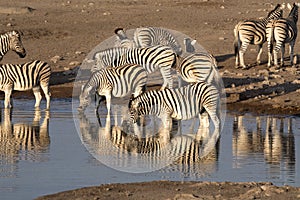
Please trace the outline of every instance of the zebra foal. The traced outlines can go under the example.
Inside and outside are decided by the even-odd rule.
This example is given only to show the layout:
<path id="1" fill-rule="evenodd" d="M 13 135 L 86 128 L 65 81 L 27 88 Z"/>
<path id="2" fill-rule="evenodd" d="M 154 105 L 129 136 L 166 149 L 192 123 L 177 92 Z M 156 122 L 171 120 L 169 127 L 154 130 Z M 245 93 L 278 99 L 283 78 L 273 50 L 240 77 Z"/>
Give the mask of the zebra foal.
<path id="1" fill-rule="evenodd" d="M 281 48 L 281 58 L 280 62 L 283 67 L 284 63 L 285 43 L 289 43 L 290 62 L 292 66 L 293 65 L 297 63 L 293 63 L 294 47 L 296 41 L 297 35 L 297 30 L 298 12 L 298 8 L 300 5 L 300 3 L 295 3 L 294 2 L 293 7 L 289 4 L 286 6 L 291 10 L 287 18 L 284 18 L 276 20 L 270 22 L 267 26 L 266 33 L 267 31 L 268 51 L 268 67 L 270 67 L 272 63 L 272 52 L 274 56 L 274 64 L 277 68 L 278 67 L 278 63 L 277 54 Z"/>
<path id="2" fill-rule="evenodd" d="M 122 66 L 116 67 L 112 67 L 100 69 L 100 70 L 93 73 L 90 78 L 87 82 L 82 89 L 81 93 L 79 98 L 80 102 L 78 109 L 81 113 L 90 103 L 91 99 L 91 95 L 96 92 L 97 94 L 106 98 L 108 115 L 110 115 L 111 101 L 111 96 L 118 97 L 124 97 L 132 91 L 134 98 L 140 94 L 144 91 L 147 80 L 147 73 L 144 68 L 139 65 L 135 64 L 128 64 Z M 97 107 L 99 107 L 100 101 Z"/>
<path id="3" fill-rule="evenodd" d="M 4 91 L 5 95 L 4 108 L 11 108 L 12 106 L 10 100 L 11 94 L 13 90 L 24 91 L 32 89 L 36 100 L 35 104 L 35 108 L 39 108 L 42 97 L 40 93 L 40 87 L 43 91 L 46 99 L 46 109 L 50 109 L 50 97 L 51 95 L 49 91 L 49 81 L 51 73 L 51 68 L 47 63 L 37 60 L 33 61 L 22 64 L 0 64 L 0 91 Z"/>
<path id="4" fill-rule="evenodd" d="M 247 69 L 247 68 L 244 62 L 244 54 L 246 51 L 249 44 L 259 45 L 258 46 L 257 64 L 260 64 L 260 59 L 262 52 L 262 47 L 267 38 L 266 35 L 266 27 L 268 23 L 272 20 L 281 18 L 285 4 L 279 5 L 281 4 L 277 4 L 277 6 L 270 12 L 269 12 L 267 17 L 261 20 L 250 20 L 242 21 L 237 24 L 234 29 L 234 36 L 235 38 L 234 43 L 235 57 L 236 59 L 235 64 L 237 69 L 240 65 L 243 69 Z"/>
<path id="5" fill-rule="evenodd" d="M 194 84 L 188 85 L 184 87 L 173 89 L 167 89 L 159 91 L 154 90 L 145 92 L 137 97 L 130 100 L 129 104 L 130 118 L 133 123 L 137 122 L 138 117 L 142 115 L 155 115 L 162 119 L 162 121 L 164 128 L 169 129 L 171 128 L 171 118 L 179 120 L 185 120 L 194 118 L 198 115 L 201 120 L 201 113 L 207 112 L 213 122 L 215 128 L 214 131 L 215 135 L 218 135 L 220 130 L 220 117 L 219 113 L 220 105 L 220 99 L 218 89 L 212 85 L 208 84 L 204 82 L 199 82 Z"/>
<path id="6" fill-rule="evenodd" d="M 148 73 L 152 73 L 159 69 L 162 75 L 164 81 L 161 90 L 167 87 L 172 88 L 173 86 L 173 82 L 172 78 L 171 69 L 176 63 L 176 55 L 170 47 L 164 46 L 153 46 L 155 47 L 141 48 L 126 48 L 118 47 L 112 48 L 97 52 L 94 56 L 94 60 L 96 60 L 96 64 L 92 67 L 91 71 L 93 72 L 98 70 L 104 67 L 110 67 L 110 66 L 114 67 L 121 66 L 127 64 L 138 64 L 142 66 Z"/>
<path id="7" fill-rule="evenodd" d="M 23 46 L 20 33 L 17 31 L 10 31 L 0 35 L 0 61 L 2 60 L 4 55 L 10 50 L 12 50 L 16 52 L 19 56 L 19 57 L 24 58 L 26 55 L 26 51 L 24 47 Z"/>

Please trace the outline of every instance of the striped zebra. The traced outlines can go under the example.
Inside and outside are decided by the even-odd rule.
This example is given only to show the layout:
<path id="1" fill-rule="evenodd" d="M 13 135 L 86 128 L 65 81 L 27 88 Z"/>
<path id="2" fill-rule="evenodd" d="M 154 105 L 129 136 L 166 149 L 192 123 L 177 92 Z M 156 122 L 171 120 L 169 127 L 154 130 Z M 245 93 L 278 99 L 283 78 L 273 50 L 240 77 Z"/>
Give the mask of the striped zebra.
<path id="1" fill-rule="evenodd" d="M 272 61 L 272 53 L 274 53 L 274 64 L 277 68 L 278 65 L 277 54 L 281 48 L 281 66 L 285 65 L 284 64 L 285 43 L 289 43 L 289 47 L 290 59 L 291 66 L 292 65 L 297 63 L 293 63 L 294 47 L 297 36 L 297 30 L 298 12 L 298 8 L 300 4 L 300 3 L 294 3 L 292 8 L 290 4 L 287 5 L 290 10 L 291 10 L 287 18 L 278 19 L 271 22 L 267 25 L 267 30 L 268 52 L 269 57 L 268 58 L 268 65 L 270 68 Z"/>
<path id="2" fill-rule="evenodd" d="M 145 86 L 147 81 L 147 73 L 144 68 L 139 65 L 135 64 L 127 64 L 122 66 L 116 67 L 104 68 L 97 71 L 92 74 L 90 78 L 84 86 L 82 90 L 79 98 L 80 100 L 80 104 L 78 108 L 79 111 L 83 111 L 90 103 L 91 98 L 91 94 L 96 93 L 101 96 L 105 96 L 107 104 L 107 108 L 108 114 L 110 114 L 111 102 L 111 96 L 118 97 L 124 97 L 132 91 L 134 98 L 140 94 L 145 90 Z M 100 101 L 97 108 L 98 109 Z"/>
<path id="3" fill-rule="evenodd" d="M 181 55 L 182 54 L 182 50 L 180 45 L 173 35 L 167 30 L 162 28 L 156 27 L 142 27 L 135 30 L 133 40 L 128 39 L 128 38 L 123 28 L 117 28 L 115 31 L 116 34 L 121 47 L 142 47 L 142 48 L 147 47 L 158 46 L 156 45 L 168 46 L 172 48 L 177 55 Z"/>
<path id="4" fill-rule="evenodd" d="M 2 60 L 4 55 L 10 50 L 12 50 L 16 52 L 19 56 L 19 57 L 24 58 L 26 55 L 26 51 L 22 44 L 21 37 L 20 33 L 17 31 L 10 31 L 0 35 L 0 61 Z"/>
<path id="5" fill-rule="evenodd" d="M 92 67 L 91 71 L 93 72 L 102 68 L 111 66 L 113 67 L 120 66 L 126 64 L 138 64 L 144 67 L 144 68 L 148 73 L 152 73 L 159 69 L 162 75 L 164 81 L 161 90 L 167 87 L 172 88 L 173 86 L 173 82 L 172 78 L 171 69 L 176 63 L 176 55 L 170 47 L 164 46 L 154 46 L 156 47 L 140 48 L 124 48 L 120 47 L 112 48 L 101 51 L 94 54 L 94 60 L 96 60 L 96 64 Z"/>
<path id="6" fill-rule="evenodd" d="M 137 122 L 138 117 L 144 115 L 155 115 L 161 118 L 164 128 L 170 129 L 172 121 L 171 118 L 179 120 L 185 120 L 194 118 L 198 115 L 200 120 L 202 114 L 207 113 L 213 122 L 214 126 L 214 134 L 216 138 L 219 134 L 220 128 L 220 100 L 219 93 L 216 87 L 213 86 L 204 82 L 199 82 L 194 84 L 188 85 L 184 87 L 173 89 L 167 89 L 159 91 L 154 90 L 145 92 L 145 93 L 137 97 L 130 100 L 129 104 L 130 118 L 133 123 Z"/>
<path id="7" fill-rule="evenodd" d="M 244 62 L 244 54 L 246 51 L 249 44 L 259 45 L 258 46 L 257 64 L 260 64 L 260 59 L 262 52 L 262 47 L 264 42 L 266 42 L 266 29 L 267 23 L 271 21 L 272 20 L 281 18 L 285 4 L 279 5 L 281 4 L 277 4 L 277 6 L 270 12 L 269 13 L 267 17 L 263 19 L 258 21 L 254 20 L 248 20 L 240 22 L 235 26 L 234 31 L 235 40 L 234 41 L 235 57 L 236 59 L 235 64 L 237 69 L 240 65 L 243 69 L 247 69 L 247 68 Z"/>
<path id="8" fill-rule="evenodd" d="M 4 108 L 12 108 L 10 101 L 11 94 L 13 90 L 24 91 L 32 89 L 36 100 L 35 104 L 35 108 L 39 108 L 42 97 L 40 93 L 40 86 L 44 93 L 46 100 L 46 109 L 50 109 L 50 102 L 49 81 L 51 73 L 51 68 L 47 63 L 37 60 L 33 61 L 22 64 L 0 64 L 0 91 L 4 91 L 5 95 Z"/>

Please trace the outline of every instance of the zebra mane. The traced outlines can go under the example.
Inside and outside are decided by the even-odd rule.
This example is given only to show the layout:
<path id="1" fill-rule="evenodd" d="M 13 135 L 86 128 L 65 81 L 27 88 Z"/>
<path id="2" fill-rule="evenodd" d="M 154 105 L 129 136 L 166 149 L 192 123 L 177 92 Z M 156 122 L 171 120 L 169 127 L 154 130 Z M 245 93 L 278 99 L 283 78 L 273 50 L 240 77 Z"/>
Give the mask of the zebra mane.
<path id="1" fill-rule="evenodd" d="M 275 8 L 273 10 L 269 12 L 267 17 L 270 17 L 272 14 L 274 12 L 282 6 L 279 4 L 277 4 Z"/>

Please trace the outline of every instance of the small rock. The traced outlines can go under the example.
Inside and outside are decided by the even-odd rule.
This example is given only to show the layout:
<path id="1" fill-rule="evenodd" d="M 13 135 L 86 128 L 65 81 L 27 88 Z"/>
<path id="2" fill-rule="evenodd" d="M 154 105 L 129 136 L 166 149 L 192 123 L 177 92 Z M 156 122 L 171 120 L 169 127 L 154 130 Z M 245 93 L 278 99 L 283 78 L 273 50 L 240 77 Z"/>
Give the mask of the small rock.
<path id="1" fill-rule="evenodd" d="M 52 61 L 53 63 L 57 63 L 59 60 L 63 60 L 63 58 L 61 56 L 57 55 L 53 57 L 49 60 Z"/>
<path id="2" fill-rule="evenodd" d="M 107 16 L 112 14 L 109 12 L 104 12 L 103 15 L 106 16 Z"/>
<path id="3" fill-rule="evenodd" d="M 84 52 L 80 51 L 76 51 L 75 54 L 78 55 L 84 54 Z"/>
<path id="4" fill-rule="evenodd" d="M 297 79 L 291 82 L 294 84 L 300 84 L 300 80 L 299 79 Z"/>
<path id="5" fill-rule="evenodd" d="M 77 66 L 81 64 L 81 63 L 77 61 L 73 61 L 68 64 L 71 66 Z"/>

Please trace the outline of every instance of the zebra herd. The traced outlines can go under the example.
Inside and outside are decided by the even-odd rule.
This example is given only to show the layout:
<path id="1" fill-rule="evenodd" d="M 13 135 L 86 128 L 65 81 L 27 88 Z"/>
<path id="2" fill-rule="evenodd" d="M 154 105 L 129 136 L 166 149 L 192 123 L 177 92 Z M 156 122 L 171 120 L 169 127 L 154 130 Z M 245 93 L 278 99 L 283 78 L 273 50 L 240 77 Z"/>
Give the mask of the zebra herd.
<path id="1" fill-rule="evenodd" d="M 118 97 L 123 97 L 131 93 L 133 94 L 128 103 L 130 121 L 134 123 L 142 116 L 149 115 L 155 115 L 161 119 L 165 129 L 170 129 L 172 119 L 181 120 L 185 120 L 203 116 L 210 117 L 214 125 L 214 133 L 219 133 L 220 127 L 220 95 L 221 91 L 220 84 L 221 79 L 218 75 L 216 61 L 214 57 L 208 53 L 204 52 L 198 53 L 194 52 L 190 52 L 195 42 L 185 39 L 184 42 L 187 55 L 180 57 L 183 53 L 178 41 L 172 33 L 166 29 L 154 27 L 137 28 L 134 33 L 134 39 L 130 39 L 124 30 L 120 28 L 115 30 L 117 41 L 114 47 L 102 50 L 94 54 L 93 58 L 95 62 L 91 69 L 92 74 L 83 87 L 79 98 L 80 102 L 78 109 L 82 113 L 90 103 L 92 94 L 96 94 L 100 96 L 105 96 L 107 105 L 108 115 L 110 115 L 111 100 L 111 96 Z M 163 79 L 163 84 L 160 90 L 152 90 L 146 91 L 147 79 L 151 74 L 159 69 Z M 172 70 L 175 68 L 181 79 L 190 84 L 173 89 Z"/>
<path id="2" fill-rule="evenodd" d="M 21 64 L 0 64 L 0 90 L 4 91 L 5 95 L 4 108 L 11 108 L 12 106 L 11 101 L 10 103 L 11 95 L 13 90 L 22 91 L 28 90 L 32 89 L 36 100 L 35 107 L 37 109 L 39 108 L 42 97 L 40 91 L 41 87 L 43 91 L 47 102 L 46 105 L 46 109 L 49 110 L 50 106 L 50 102 L 49 81 L 51 73 L 51 68 L 47 63 L 37 60 Z M 21 33 L 17 31 L 10 31 L 1 35 L 0 36 L 0 61 L 3 57 L 9 50 L 15 51 L 23 59 L 26 55 L 26 51 L 22 43 L 21 37 Z"/>
<path id="3" fill-rule="evenodd" d="M 290 64 L 293 65 L 297 64 L 293 61 L 294 53 L 294 47 L 297 36 L 298 6 L 299 8 L 300 3 L 294 3 L 293 6 L 286 4 L 290 12 L 287 18 L 283 18 L 283 9 L 285 8 L 285 4 L 279 4 L 270 12 L 269 12 L 267 17 L 261 20 L 247 20 L 239 22 L 235 27 L 234 30 L 235 41 L 234 42 L 235 56 L 236 60 L 235 62 L 236 68 L 240 67 L 244 69 L 248 68 L 244 62 L 244 54 L 249 44 L 258 45 L 257 65 L 261 63 L 260 58 L 262 51 L 262 46 L 266 41 L 268 45 L 268 67 L 271 67 L 274 61 L 275 68 L 279 67 L 278 63 L 277 54 L 281 50 L 280 66 L 283 66 L 284 64 L 285 43 L 289 43 Z"/>

